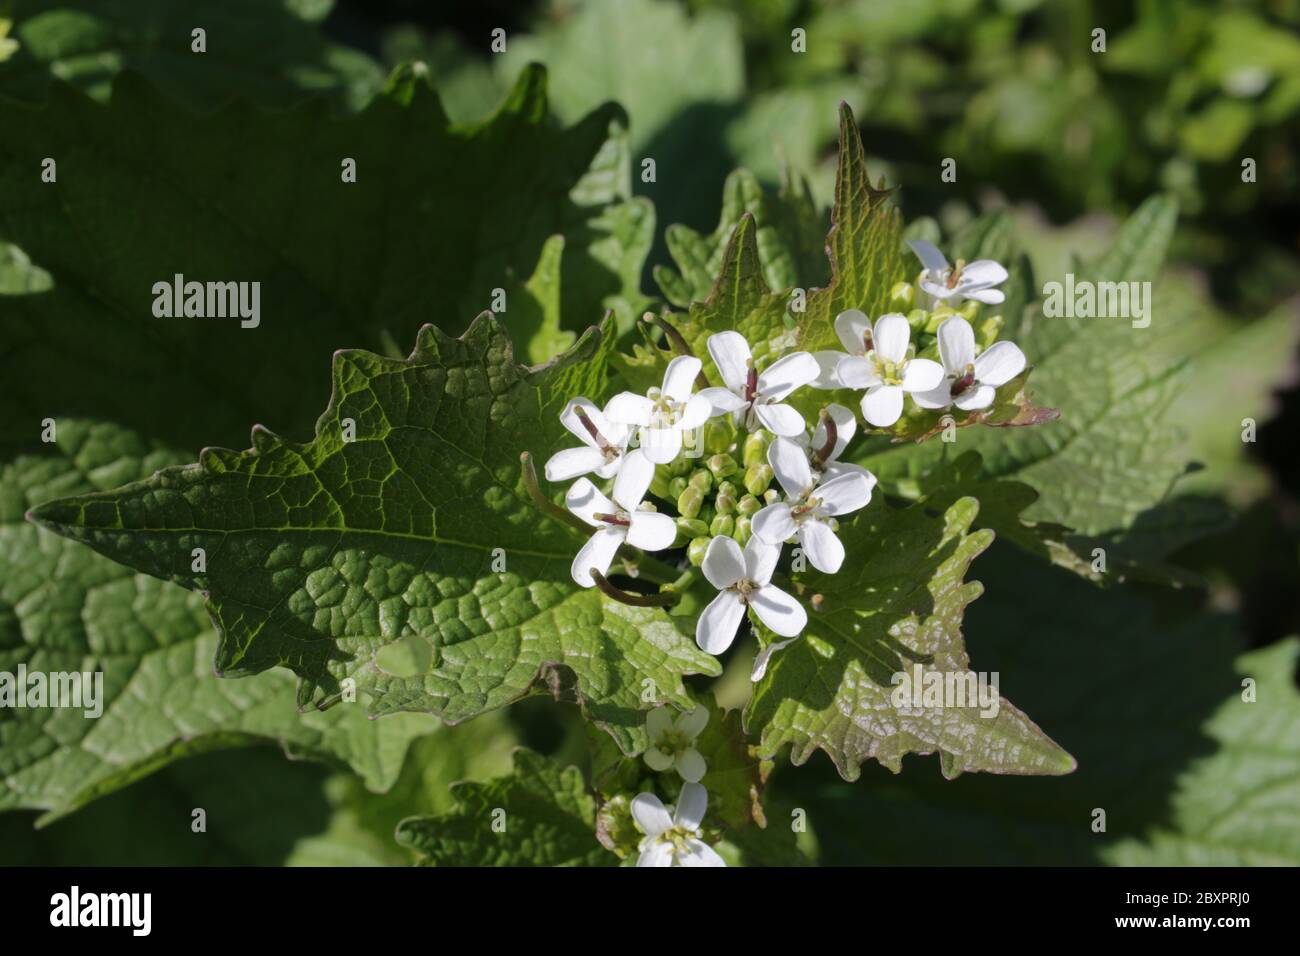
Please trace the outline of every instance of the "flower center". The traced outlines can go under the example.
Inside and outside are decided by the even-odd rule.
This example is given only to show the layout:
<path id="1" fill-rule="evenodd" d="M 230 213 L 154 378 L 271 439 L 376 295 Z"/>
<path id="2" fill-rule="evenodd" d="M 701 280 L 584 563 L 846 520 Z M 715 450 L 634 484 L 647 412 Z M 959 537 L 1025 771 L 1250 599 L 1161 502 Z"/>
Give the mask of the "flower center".
<path id="1" fill-rule="evenodd" d="M 673 856 L 683 856 L 689 854 L 688 839 L 699 839 L 699 832 L 695 830 L 688 830 L 677 825 L 659 835 L 657 839 L 659 843 L 666 843 L 673 847 Z"/>
<path id="2" fill-rule="evenodd" d="M 904 371 L 906 367 L 906 361 L 900 362 L 894 362 L 875 356 L 874 359 L 876 366 L 877 373 L 885 385 L 898 386 L 902 384 Z"/>
<path id="3" fill-rule="evenodd" d="M 674 729 L 668 729 L 657 739 L 655 747 L 665 755 L 673 756 L 686 750 L 691 746 L 691 741 L 686 735 Z"/>
<path id="4" fill-rule="evenodd" d="M 758 590 L 758 585 L 747 579 L 742 579 L 733 586 L 742 602 L 747 604 L 752 593 Z"/>
<path id="5" fill-rule="evenodd" d="M 966 261 L 959 259 L 954 268 L 949 271 L 945 284 L 948 289 L 953 289 L 958 285 Z"/>
<path id="6" fill-rule="evenodd" d="M 816 508 L 821 504 L 821 499 L 814 497 L 810 497 L 791 508 L 791 515 L 796 523 L 800 523 L 810 517 L 815 517 Z"/>
<path id="7" fill-rule="evenodd" d="M 963 373 L 960 377 L 955 378 L 950 387 L 950 396 L 954 398 L 960 395 L 972 386 L 975 380 L 974 373 L 974 365 L 968 363 Z"/>
<path id="8" fill-rule="evenodd" d="M 653 404 L 650 426 L 664 428 L 677 424 L 681 417 L 686 403 L 677 401 L 664 394 L 657 388 L 653 388 L 647 393 Z"/>

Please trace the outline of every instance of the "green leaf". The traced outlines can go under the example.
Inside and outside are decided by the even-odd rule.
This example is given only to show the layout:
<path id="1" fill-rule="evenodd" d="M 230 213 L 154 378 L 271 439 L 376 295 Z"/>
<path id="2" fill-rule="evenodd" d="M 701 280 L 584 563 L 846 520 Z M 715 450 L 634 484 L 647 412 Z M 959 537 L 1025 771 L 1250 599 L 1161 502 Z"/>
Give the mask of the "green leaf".
<path id="1" fill-rule="evenodd" d="M 922 507 L 894 510 L 875 501 L 841 529 L 841 540 L 853 560 L 833 576 L 811 571 L 794 574 L 796 590 L 810 598 L 814 609 L 802 637 L 774 654 L 745 711 L 745 727 L 760 734 L 759 753 L 770 756 L 789 743 L 793 763 L 802 765 L 816 748 L 825 751 L 845 780 L 857 780 L 862 762 L 871 757 L 897 773 L 906 754 L 940 752 L 943 775 L 951 779 L 966 770 L 1008 774 L 1065 774 L 1075 769 L 1075 761 L 1014 706 L 1000 696 L 995 713 L 986 716 L 977 702 L 966 698 L 963 706 L 935 706 L 930 700 L 895 707 L 896 674 L 906 673 L 913 684 L 919 666 L 923 681 L 972 678 L 960 623 L 966 606 L 983 592 L 979 583 L 962 581 L 970 563 L 993 539 L 991 531 L 970 531 L 979 503 L 967 497 L 951 505 L 938 522 Z"/>
<path id="2" fill-rule="evenodd" d="M 667 227 L 665 238 L 677 270 L 663 266 L 655 267 L 654 276 L 669 303 L 680 308 L 689 308 L 692 302 L 705 300 L 713 286 L 730 239 L 746 212 L 752 215 L 756 227 L 757 246 L 764 279 L 770 289 L 784 290 L 797 286 L 806 288 L 828 279 L 828 266 L 822 249 L 827 226 L 808 189 L 807 182 L 787 171 L 779 193 L 768 192 L 751 172 L 739 168 L 729 175 L 724 186 L 721 216 L 717 228 L 707 237 L 682 224 Z"/>
<path id="3" fill-rule="evenodd" d="M 423 710 L 453 724 L 541 690 L 575 698 L 629 755 L 645 748 L 642 699 L 692 706 L 681 676 L 720 670 L 662 609 L 630 607 L 573 584 L 568 569 L 579 542 L 573 530 L 544 517 L 526 494 L 520 461 L 521 450 L 540 460 L 570 441 L 557 416 L 579 382 L 596 381 L 601 334 L 595 328 L 553 365 L 533 370 L 516 364 L 508 337 L 490 313 L 483 314 L 459 340 L 426 325 L 410 358 L 401 361 L 354 350 L 335 354 L 332 398 L 311 442 L 299 446 L 256 426 L 249 452 L 207 448 L 196 465 L 168 469 L 114 491 L 64 499 L 34 509 L 33 519 L 138 570 L 202 591 L 221 635 L 215 668 L 227 676 L 243 676 L 282 664 L 300 674 L 299 704 L 333 701 L 349 678 L 370 695 L 374 714 Z M 192 571 L 190 552 L 202 546 L 209 556 L 206 572 Z M 345 436 L 348 421 L 355 423 L 355 441 Z"/>
<path id="4" fill-rule="evenodd" d="M 653 197 L 660 214 L 671 222 L 685 221 L 715 203 L 715 190 L 732 165 L 721 138 L 727 118 L 738 112 L 745 81 L 742 45 L 733 15 L 710 10 L 691 15 L 676 4 L 652 0 L 601 0 L 584 3 L 555 20 L 540 20 L 534 32 L 511 34 L 506 51 L 495 58 L 498 78 L 508 77 L 532 61 L 546 64 L 553 77 L 553 99 L 557 115 L 570 122 L 611 99 L 625 106 L 630 117 L 631 147 L 638 162 L 646 158 L 655 160 L 655 181 L 639 188 Z"/>
<path id="5" fill-rule="evenodd" d="M 541 258 L 532 276 L 522 289 L 522 294 L 515 302 L 512 338 L 521 344 L 521 348 L 530 362 L 540 364 L 559 354 L 572 345 L 576 337 L 573 332 L 561 329 L 560 264 L 564 246 L 564 237 L 556 235 L 543 246 Z"/>
<path id="6" fill-rule="evenodd" d="M 618 860 L 600 845 L 595 836 L 596 804 L 576 767 L 563 767 L 529 750 L 516 750 L 513 774 L 485 784 L 463 783 L 452 788 L 458 807 L 438 817 L 413 817 L 402 822 L 397 831 L 398 842 L 416 851 L 426 865 L 473 866 L 613 866 Z"/>
<path id="7" fill-rule="evenodd" d="M 113 75 L 124 69 L 136 70 L 173 95 L 196 107 L 212 107 L 239 95 L 251 97 L 266 105 L 287 105 L 311 95 L 328 96 L 333 103 L 353 109 L 362 107 L 379 89 L 384 79 L 378 65 L 364 53 L 325 41 L 318 23 L 330 11 L 331 0 L 306 4 L 292 0 L 191 0 L 183 5 L 164 0 L 17 0 L 6 9 L 16 24 L 13 34 L 20 43 L 17 53 L 0 66 L 0 84 L 10 96 L 41 99 L 57 80 L 68 81 L 98 99 L 107 99 Z M 206 54 L 192 51 L 192 31 L 198 26 L 206 30 Z"/>
<path id="8" fill-rule="evenodd" d="M 1139 836 L 1124 840 L 1107 855 L 1113 864 L 1133 866 L 1300 866 L 1300 752 L 1286 744 L 1300 739 L 1300 698 L 1294 677 L 1300 656 L 1300 640 L 1294 637 L 1238 657 L 1235 670 L 1243 685 L 1248 678 L 1253 684 L 1254 700 L 1247 703 L 1244 692 L 1228 697 L 1206 722 L 1204 731 L 1217 747 L 1215 753 L 1193 762 L 1180 777 L 1171 801 L 1169 820 Z"/>
<path id="9" fill-rule="evenodd" d="M 0 425 L 0 444 L 32 440 L 42 416 L 70 413 L 111 420 L 175 447 L 240 442 L 257 408 L 278 427 L 301 435 L 326 401 L 318 364 L 339 347 L 381 348 L 391 338 L 405 343 L 432 312 L 453 333 L 491 302 L 494 289 L 520 285 L 531 274 L 549 236 L 566 236 L 561 309 L 574 328 L 586 328 L 610 308 L 631 309 L 653 218 L 644 202 L 627 202 L 628 163 L 621 112 L 611 103 L 569 130 L 555 127 L 548 117 L 543 70 L 527 69 L 499 111 L 483 124 L 452 126 L 433 92 L 412 70 L 396 74 L 384 93 L 358 115 L 334 119 L 319 100 L 271 113 L 239 101 L 212 112 L 194 113 L 157 92 L 136 73 L 118 74 L 110 102 L 100 104 L 60 82 L 50 87 L 48 103 L 35 107 L 0 99 L 0 238 L 19 247 L 54 283 L 48 292 L 9 299 L 0 320 L 15 372 L 6 397 L 37 417 L 9 416 Z M 156 317 L 154 284 L 171 283 L 176 274 L 195 282 L 261 282 L 259 325 L 243 329 L 238 318 Z M 45 157 L 57 160 L 57 184 L 39 181 Z M 357 182 L 341 181 L 343 159 L 357 160 Z"/>
<path id="10" fill-rule="evenodd" d="M 299 714 L 292 703 L 294 680 L 286 671 L 270 671 L 244 683 L 218 680 L 210 670 L 217 639 L 198 596 L 121 566 L 23 521 L 24 509 L 60 494 L 84 493 L 149 474 L 182 458 L 110 424 L 60 420 L 52 455 L 21 455 L 0 468 L 0 672 L 16 676 L 19 671 L 102 673 L 101 716 L 87 719 L 84 709 L 0 706 L 0 810 L 28 807 L 64 813 L 118 789 L 180 757 L 241 744 L 272 741 L 296 755 L 330 759 L 354 767 L 372 789 L 386 790 L 394 783 L 410 740 L 437 727 L 430 719 L 410 714 L 391 720 L 369 721 L 357 704 L 343 704 L 328 712 Z"/>
<path id="11" fill-rule="evenodd" d="M 961 433 L 955 451 L 981 453 L 987 478 L 1011 478 L 1033 487 L 1040 496 L 1023 513 L 1024 520 L 1062 526 L 1079 535 L 1100 540 L 1115 558 L 1137 563 L 1159 560 L 1183 542 L 1223 524 L 1215 510 L 1176 500 L 1176 484 L 1189 466 L 1178 432 L 1168 424 L 1172 402 L 1185 391 L 1186 361 L 1164 342 L 1182 341 L 1179 320 L 1156 299 L 1149 328 L 1135 328 L 1129 318 L 1073 318 L 1044 316 L 1040 308 L 1021 329 L 1017 341 L 1035 368 L 1035 400 L 1061 409 L 1062 419 L 1031 430 L 972 429 Z M 1095 261 L 1075 268 L 1076 280 L 1119 282 L 1153 280 L 1163 259 L 1176 219 L 1176 204 L 1166 197 L 1147 200 L 1122 228 L 1109 250 Z M 944 442 L 930 442 L 918 448 L 895 448 L 869 452 L 858 461 L 873 471 L 891 491 L 933 469 L 951 450 Z"/>
<path id="12" fill-rule="evenodd" d="M 1079 758 L 1079 769 L 1068 777 L 1019 782 L 973 774 L 951 781 L 927 773 L 892 774 L 867 766 L 859 787 L 847 788 L 831 773 L 776 774 L 772 797 L 805 807 L 824 865 L 1261 865 L 1300 863 L 1296 792 L 1300 768 L 1295 726 L 1300 711 L 1294 681 L 1298 643 L 1293 639 L 1248 653 L 1239 618 L 1203 608 L 1195 593 L 1125 587 L 1099 592 L 1090 584 L 998 543 L 980 563 L 987 593 L 967 611 L 966 625 L 986 667 Z M 1256 703 L 1242 700 L 1244 677 L 1256 680 Z M 1094 830 L 1098 809 L 1105 811 L 1105 832 Z"/>

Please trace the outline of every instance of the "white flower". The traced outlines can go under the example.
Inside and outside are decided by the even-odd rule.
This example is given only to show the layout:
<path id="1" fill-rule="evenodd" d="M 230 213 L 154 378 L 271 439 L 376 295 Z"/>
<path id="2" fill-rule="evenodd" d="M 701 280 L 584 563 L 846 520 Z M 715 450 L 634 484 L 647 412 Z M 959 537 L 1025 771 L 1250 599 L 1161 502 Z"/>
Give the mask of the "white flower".
<path id="1" fill-rule="evenodd" d="M 805 451 L 790 439 L 778 438 L 768 448 L 769 463 L 787 496 L 786 500 L 766 506 L 753 515 L 752 530 L 755 536 L 771 544 L 778 544 L 797 534 L 801 548 L 814 567 L 825 573 L 836 573 L 843 563 L 845 551 L 830 525 L 831 518 L 858 510 L 869 503 L 876 479 L 870 472 L 854 470 L 820 482 L 813 474 Z"/>
<path id="2" fill-rule="evenodd" d="M 996 261 L 984 259 L 966 263 L 959 262 L 955 268 L 950 265 L 941 251 L 930 243 L 920 240 L 910 240 L 909 244 L 925 268 L 920 283 L 921 288 L 937 300 L 947 300 L 951 298 L 954 302 L 969 299 L 988 304 L 1000 304 L 1006 299 L 1004 293 L 994 287 L 1008 280 L 1008 271 Z"/>
<path id="3" fill-rule="evenodd" d="M 706 762 L 695 747 L 695 740 L 709 722 L 708 708 L 700 707 L 674 718 L 669 707 L 659 707 L 649 713 L 646 722 L 649 745 L 644 754 L 645 763 L 653 770 L 660 772 L 675 768 L 684 781 L 697 784 L 707 772 Z"/>
<path id="4" fill-rule="evenodd" d="M 974 333 L 969 323 L 961 316 L 954 316 L 942 322 L 937 333 L 939 349 L 945 374 L 944 380 L 933 390 L 912 395 L 914 400 L 921 407 L 931 409 L 945 408 L 952 404 L 963 410 L 986 409 L 992 402 L 997 388 L 1019 375 L 1025 367 L 1026 359 L 1019 347 L 1008 341 L 996 342 L 977 356 Z"/>
<path id="5" fill-rule="evenodd" d="M 878 427 L 887 427 L 895 423 L 902 414 L 904 393 L 928 391 L 937 387 L 943 379 L 943 368 L 939 363 L 926 359 L 908 358 L 910 327 L 907 319 L 899 314 L 888 314 L 878 318 L 872 331 L 872 348 L 864 355 L 843 356 L 837 367 L 837 376 L 844 387 L 867 390 L 861 401 L 862 413 L 867 422 Z"/>
<path id="6" fill-rule="evenodd" d="M 782 357 L 759 374 L 755 368 L 750 347 L 740 332 L 728 331 L 710 335 L 707 346 L 726 386 L 703 389 L 699 394 L 710 399 L 714 415 L 732 412 L 735 423 L 753 431 L 757 423 L 777 435 L 800 435 L 806 428 L 802 415 L 782 400 L 799 387 L 810 384 L 819 374 L 818 364 L 809 352 L 795 352 Z"/>
<path id="7" fill-rule="evenodd" d="M 732 643 L 747 607 L 751 607 L 765 626 L 783 637 L 796 637 L 807 623 L 807 613 L 796 599 L 770 582 L 780 553 L 779 543 L 768 543 L 753 535 L 743 550 L 732 537 L 716 535 L 709 544 L 702 565 L 703 574 L 720 593 L 701 613 L 696 630 L 697 645 L 706 652 L 715 655 L 723 653 Z"/>
<path id="8" fill-rule="evenodd" d="M 813 353 L 819 367 L 819 374 L 811 384 L 814 388 L 830 390 L 843 387 L 837 375 L 838 362 L 847 355 L 863 356 L 872 349 L 872 325 L 865 313 L 858 309 L 850 309 L 837 314 L 833 327 L 846 351 L 826 350 Z"/>
<path id="9" fill-rule="evenodd" d="M 602 478 L 610 478 L 619 470 L 632 430 L 626 425 L 611 421 L 590 400 L 580 397 L 570 401 L 560 415 L 561 423 L 584 444 L 580 447 L 562 450 L 553 455 L 545 464 L 545 475 L 548 481 L 566 481 L 593 472 Z"/>
<path id="10" fill-rule="evenodd" d="M 627 391 L 614 396 L 606 406 L 605 413 L 609 419 L 627 425 L 640 427 L 640 445 L 651 463 L 664 465 L 676 458 L 682 447 L 682 433 L 703 425 L 712 414 L 712 406 L 708 399 L 700 395 L 692 395 L 693 384 L 703 365 L 695 356 L 678 356 L 670 361 L 665 371 L 662 388 L 652 388 L 646 396 Z"/>
<path id="11" fill-rule="evenodd" d="M 811 438 L 805 433 L 793 438 L 803 448 L 809 459 L 809 464 L 815 481 L 827 481 L 840 475 L 852 472 L 870 473 L 863 467 L 849 463 L 841 463 L 838 458 L 856 433 L 856 417 L 850 409 L 836 403 L 826 406 L 827 418 L 819 420 Z M 834 428 L 835 440 L 833 446 L 829 441 L 827 419 Z"/>
<path id="12" fill-rule="evenodd" d="M 581 478 L 571 486 L 566 495 L 566 504 L 570 511 L 597 529 L 575 557 L 571 567 L 572 579 L 582 587 L 593 587 L 595 582 L 590 573 L 593 568 L 605 575 L 618 549 L 624 542 L 647 551 L 657 551 L 671 546 L 676 536 L 676 525 L 671 517 L 642 508 L 644 496 L 655 469 L 640 448 L 626 454 L 612 491 L 613 501 L 600 492 L 588 478 Z"/>
<path id="13" fill-rule="evenodd" d="M 726 865 L 720 856 L 701 839 L 701 827 L 707 808 L 707 790 L 698 783 L 685 783 L 682 788 L 674 813 L 671 817 L 659 798 L 649 793 L 640 793 L 632 800 L 631 811 L 635 822 L 646 835 L 639 844 L 638 867 L 668 867 L 672 866 L 717 867 Z"/>

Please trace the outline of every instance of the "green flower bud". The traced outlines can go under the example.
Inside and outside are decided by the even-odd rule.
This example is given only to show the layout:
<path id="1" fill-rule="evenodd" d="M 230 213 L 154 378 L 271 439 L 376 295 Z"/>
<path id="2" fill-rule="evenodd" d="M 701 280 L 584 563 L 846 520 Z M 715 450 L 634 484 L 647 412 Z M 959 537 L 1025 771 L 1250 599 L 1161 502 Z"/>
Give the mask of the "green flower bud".
<path id="1" fill-rule="evenodd" d="M 713 520 L 709 527 L 709 532 L 715 536 L 721 535 L 728 536 L 733 533 L 735 523 L 735 519 L 729 515 L 718 515 Z"/>
<path id="2" fill-rule="evenodd" d="M 715 499 L 715 508 L 718 514 L 725 515 L 734 514 L 737 503 L 733 493 L 726 492 L 720 489 Z"/>
<path id="3" fill-rule="evenodd" d="M 683 491 L 687 488 L 688 482 L 685 476 L 677 476 L 670 480 L 668 487 L 668 493 L 667 497 L 675 499 L 681 495 Z"/>
<path id="4" fill-rule="evenodd" d="M 663 466 L 658 466 L 650 483 L 649 489 L 650 493 L 660 498 L 669 499 L 675 497 L 670 491 L 670 486 L 671 478 Z"/>
<path id="5" fill-rule="evenodd" d="M 689 486 L 696 488 L 703 493 L 707 494 L 711 491 L 713 482 L 713 476 L 709 470 L 702 468 L 692 472 L 688 479 Z"/>
<path id="6" fill-rule="evenodd" d="M 1002 315 L 997 315 L 985 319 L 979 326 L 976 334 L 977 342 L 981 351 L 987 348 L 997 340 L 1004 325 L 1004 319 Z"/>
<path id="7" fill-rule="evenodd" d="M 957 312 L 969 321 L 973 322 L 979 311 L 980 303 L 972 299 L 964 302 Z"/>
<path id="8" fill-rule="evenodd" d="M 730 448 L 735 438 L 735 429 L 726 417 L 709 420 L 704 427 L 704 434 L 703 447 L 706 454 L 724 453 Z"/>
<path id="9" fill-rule="evenodd" d="M 715 507 L 707 501 L 701 508 L 697 518 L 707 524 L 711 523 L 717 515 Z"/>
<path id="10" fill-rule="evenodd" d="M 907 313 L 907 318 L 911 328 L 914 333 L 919 333 L 925 330 L 930 314 L 927 310 L 917 308 Z"/>
<path id="11" fill-rule="evenodd" d="M 752 535 L 751 518 L 746 516 L 740 516 L 735 520 L 732 537 L 743 547 L 748 541 Z"/>
<path id="12" fill-rule="evenodd" d="M 735 460 L 730 454 L 719 453 L 713 455 L 708 461 L 708 467 L 713 476 L 719 480 L 729 477 L 738 471 L 739 467 Z"/>
<path id="13" fill-rule="evenodd" d="M 687 476 L 694 467 L 694 459 L 687 458 L 683 455 L 680 455 L 667 465 L 670 474 L 675 477 L 680 476 Z"/>
<path id="14" fill-rule="evenodd" d="M 709 534 L 709 525 L 697 518 L 678 517 L 674 520 L 680 536 L 685 536 L 685 540 Z"/>
<path id="15" fill-rule="evenodd" d="M 745 474 L 744 483 L 748 492 L 756 496 L 762 495 L 770 486 L 774 476 L 771 466 L 764 462 L 749 467 Z"/>
<path id="16" fill-rule="evenodd" d="M 750 494 L 745 494 L 737 503 L 737 510 L 741 516 L 750 517 L 763 507 L 762 501 L 757 496 Z"/>
<path id="17" fill-rule="evenodd" d="M 774 488 L 769 488 L 763 495 L 763 502 L 768 505 L 776 503 L 780 500 L 780 492 Z"/>
<path id="18" fill-rule="evenodd" d="M 749 434 L 744 443 L 743 452 L 743 463 L 746 468 L 759 464 L 766 464 L 767 448 L 771 440 L 770 434 L 762 429 Z"/>
<path id="19" fill-rule="evenodd" d="M 711 538 L 704 536 L 693 538 L 690 543 L 687 550 L 687 555 L 689 562 L 694 566 L 699 568 L 702 564 L 711 540 Z"/>
<path id="20" fill-rule="evenodd" d="M 904 313 L 909 311 L 915 306 L 916 294 L 915 288 L 910 282 L 899 281 L 890 290 L 890 310 Z"/>
<path id="21" fill-rule="evenodd" d="M 699 514 L 704 501 L 704 495 L 699 489 L 689 485 L 679 495 L 676 501 L 678 511 L 680 515 L 689 518 L 696 518 Z"/>

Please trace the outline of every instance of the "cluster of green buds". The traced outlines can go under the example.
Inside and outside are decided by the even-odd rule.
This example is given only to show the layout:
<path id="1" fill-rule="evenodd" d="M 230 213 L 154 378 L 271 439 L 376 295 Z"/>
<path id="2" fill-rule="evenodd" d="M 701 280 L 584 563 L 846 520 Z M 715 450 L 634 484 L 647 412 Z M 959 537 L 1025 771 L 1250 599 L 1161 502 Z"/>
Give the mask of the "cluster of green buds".
<path id="1" fill-rule="evenodd" d="M 773 487 L 774 473 L 767 459 L 767 449 L 773 438 L 771 433 L 761 429 L 739 437 L 729 422 L 710 422 L 705 431 L 702 454 L 698 457 L 680 456 L 670 463 L 658 466 L 650 486 L 652 495 L 675 505 L 677 534 L 674 546 L 686 548 L 689 562 L 696 567 L 701 565 L 712 539 L 717 536 L 731 537 L 743 547 L 752 535 L 751 519 L 763 506 L 779 499 L 779 491 Z"/>

